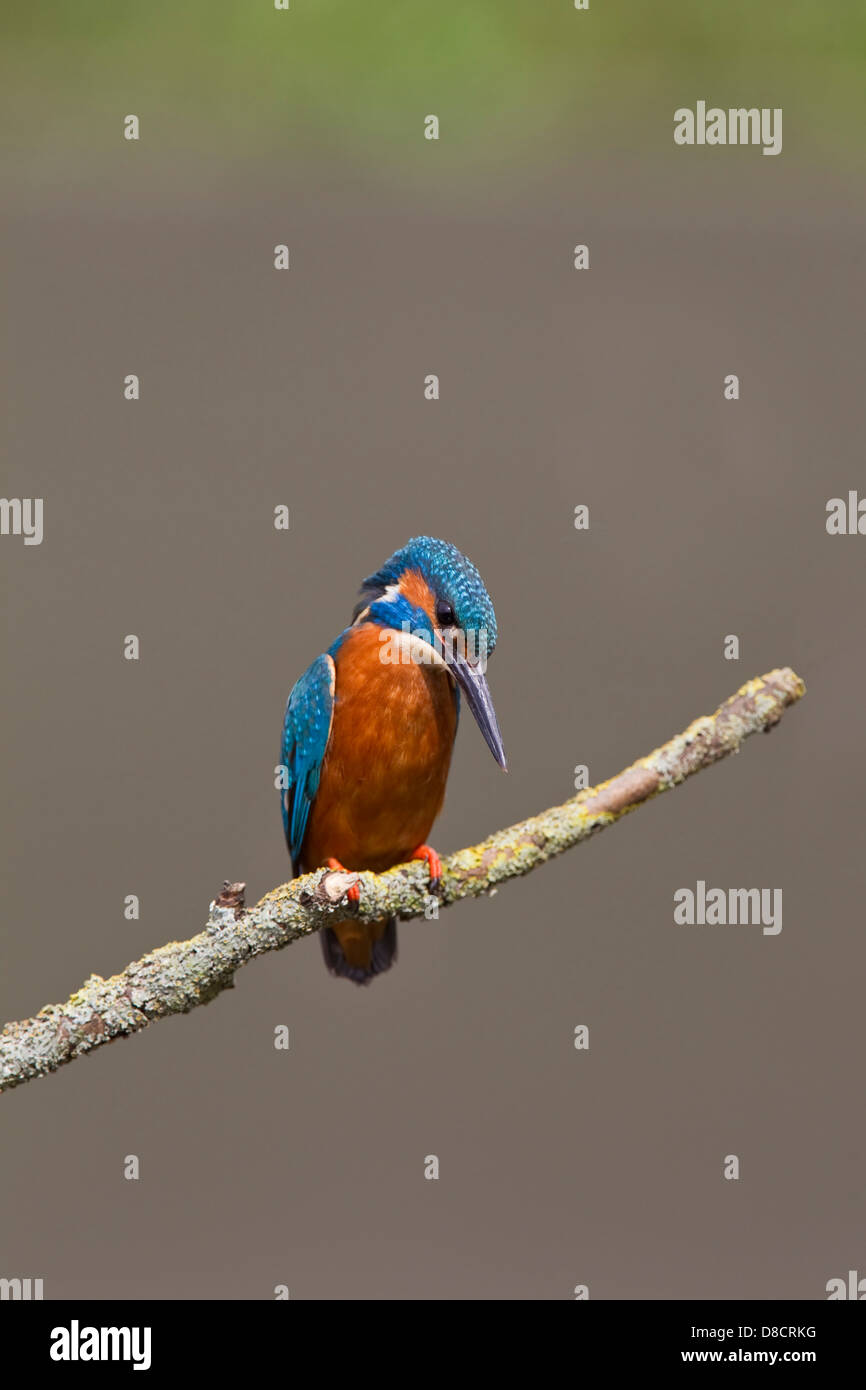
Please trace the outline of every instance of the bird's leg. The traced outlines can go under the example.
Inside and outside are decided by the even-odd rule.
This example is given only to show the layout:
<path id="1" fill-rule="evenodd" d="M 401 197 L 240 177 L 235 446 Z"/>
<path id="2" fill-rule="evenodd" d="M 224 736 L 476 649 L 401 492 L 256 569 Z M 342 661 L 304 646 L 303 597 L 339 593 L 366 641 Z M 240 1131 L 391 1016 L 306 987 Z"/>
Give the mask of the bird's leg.
<path id="1" fill-rule="evenodd" d="M 435 893 L 440 885 L 442 870 L 441 860 L 437 852 L 430 845 L 422 844 L 416 848 L 410 858 L 422 860 L 427 863 L 430 880 L 429 886 L 431 893 Z"/>
<path id="2" fill-rule="evenodd" d="M 360 901 L 361 891 L 360 884 L 356 883 L 347 889 L 345 894 L 347 901 L 356 903 Z M 331 857 L 326 860 L 326 867 L 332 870 L 345 873 L 350 871 L 345 869 L 341 862 L 335 858 Z"/>

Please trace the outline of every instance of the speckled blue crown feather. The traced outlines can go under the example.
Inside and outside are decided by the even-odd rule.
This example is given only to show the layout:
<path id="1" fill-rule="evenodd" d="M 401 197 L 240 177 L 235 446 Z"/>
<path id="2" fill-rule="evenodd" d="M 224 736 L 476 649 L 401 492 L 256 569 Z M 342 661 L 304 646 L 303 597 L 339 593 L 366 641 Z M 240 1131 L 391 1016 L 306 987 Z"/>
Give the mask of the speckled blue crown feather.
<path id="1" fill-rule="evenodd" d="M 492 602 L 478 571 L 469 559 L 452 544 L 436 538 L 421 536 L 412 539 L 388 559 L 380 570 L 363 581 L 361 593 L 368 599 L 383 592 L 388 585 L 396 584 L 407 570 L 417 570 L 428 583 L 436 599 L 451 604 L 458 624 L 465 633 L 486 631 L 486 648 L 488 656 L 494 650 L 497 637 L 496 618 Z"/>

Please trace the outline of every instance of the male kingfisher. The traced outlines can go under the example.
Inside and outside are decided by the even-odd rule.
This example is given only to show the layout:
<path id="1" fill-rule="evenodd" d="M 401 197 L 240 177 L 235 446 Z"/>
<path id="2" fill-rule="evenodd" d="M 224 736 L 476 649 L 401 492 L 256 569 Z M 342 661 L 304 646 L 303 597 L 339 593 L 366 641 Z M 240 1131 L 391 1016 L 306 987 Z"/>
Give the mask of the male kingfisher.
<path id="1" fill-rule="evenodd" d="M 497 763 L 506 769 L 504 749 L 484 670 L 497 638 L 493 605 L 476 568 L 453 544 L 429 537 L 416 537 L 393 554 L 379 570 L 363 582 L 350 626 L 314 661 L 289 694 L 283 727 L 281 759 L 287 786 L 282 792 L 283 823 L 294 875 L 325 866 L 335 869 L 382 871 L 415 857 L 427 861 L 432 892 L 438 887 L 442 863 L 425 841 L 444 799 L 462 692 Z M 349 917 L 319 932 L 328 971 L 362 985 L 389 968 L 397 957 L 395 919 L 365 924 Z M 357 903 L 361 889 L 355 884 L 346 897 Z"/>

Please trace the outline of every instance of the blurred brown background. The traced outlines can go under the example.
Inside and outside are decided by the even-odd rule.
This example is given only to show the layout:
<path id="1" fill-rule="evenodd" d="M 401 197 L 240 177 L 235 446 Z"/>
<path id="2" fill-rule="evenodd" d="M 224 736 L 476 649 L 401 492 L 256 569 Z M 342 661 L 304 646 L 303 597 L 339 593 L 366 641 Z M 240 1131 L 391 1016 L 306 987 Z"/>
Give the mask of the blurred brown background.
<path id="1" fill-rule="evenodd" d="M 477 562 L 495 601 L 501 637 L 489 674 L 511 768 L 504 778 L 465 716 L 435 846 L 445 853 L 571 795 L 576 763 L 600 781 L 716 706 L 750 676 L 791 663 L 809 690 L 777 731 L 559 861 L 433 922 L 402 925 L 398 967 L 364 991 L 328 977 L 312 941 L 243 969 L 231 994 L 3 1097 L 0 1136 L 0 1275 L 44 1277 L 46 1297 L 270 1298 L 282 1282 L 296 1299 L 564 1299 L 585 1282 L 593 1298 L 823 1298 L 827 1279 L 866 1268 L 863 1187 L 862 689 L 865 538 L 826 535 L 826 500 L 865 486 L 862 445 L 862 274 L 866 205 L 852 165 L 794 143 L 818 99 L 809 84 L 734 91 L 732 103 L 785 106 L 785 152 L 677 150 L 671 113 L 704 93 L 663 75 L 633 143 L 584 141 L 578 115 L 567 117 L 557 144 L 455 170 L 420 133 L 437 100 L 421 87 L 407 104 L 400 159 L 377 161 L 374 128 L 365 146 L 298 151 L 291 127 L 270 135 L 277 149 L 180 151 L 148 137 L 146 83 L 125 96 L 115 68 L 91 58 L 92 100 L 65 137 L 59 96 L 31 148 L 23 135 L 8 158 L 5 495 L 45 498 L 44 544 L 0 538 L 5 603 L 2 668 L 5 873 L 0 948 L 0 1019 L 23 1018 L 167 940 L 195 934 L 224 878 L 246 878 L 252 902 L 288 873 L 273 774 L 287 690 L 347 622 L 359 581 L 414 533 L 451 538 Z M 673 892 L 702 878 L 711 886 L 783 888 L 784 928 L 674 926 Z M 125 112 L 142 115 L 141 143 L 121 140 Z M 571 268 L 575 243 L 590 245 L 590 270 Z M 140 375 L 141 401 L 123 400 L 123 377 Z M 291 246 L 291 271 L 272 269 L 278 242 Z M 124 1155 L 140 1156 L 141 1181 L 123 1180 Z M 424 401 L 424 376 L 440 374 L 441 400 Z M 276 504 L 291 507 L 291 531 L 272 529 Z M 122 659 L 127 633 L 141 637 L 141 661 Z M 742 399 L 723 400 L 723 378 L 738 373 Z M 727 633 L 741 637 L 740 662 L 722 658 Z M 273 1050 L 275 1025 L 290 1026 L 290 1052 Z M 123 919 L 128 893 L 141 895 L 141 920 Z M 590 1052 L 572 1047 L 578 1023 L 590 1026 Z M 729 1153 L 740 1156 L 740 1182 L 721 1176 Z M 440 1181 L 424 1181 L 426 1154 L 439 1155 Z M 590 531 L 572 528 L 579 502 L 590 506 Z"/>

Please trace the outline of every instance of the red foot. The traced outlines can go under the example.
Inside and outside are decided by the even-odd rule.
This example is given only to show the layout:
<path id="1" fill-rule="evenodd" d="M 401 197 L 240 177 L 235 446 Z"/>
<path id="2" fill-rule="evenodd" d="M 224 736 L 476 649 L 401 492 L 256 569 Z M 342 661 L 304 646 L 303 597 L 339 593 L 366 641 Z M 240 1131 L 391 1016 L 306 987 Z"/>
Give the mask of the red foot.
<path id="1" fill-rule="evenodd" d="M 442 869 L 441 860 L 437 852 L 430 846 L 422 843 L 413 853 L 411 858 L 425 861 L 428 867 L 430 879 L 430 891 L 435 893 L 438 888 L 441 880 Z"/>
<path id="2" fill-rule="evenodd" d="M 356 903 L 360 901 L 361 891 L 360 884 L 355 884 L 346 891 L 346 897 L 347 901 Z M 327 858 L 326 865 L 329 869 L 341 872 L 350 872 L 335 858 Z"/>

